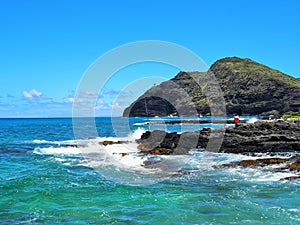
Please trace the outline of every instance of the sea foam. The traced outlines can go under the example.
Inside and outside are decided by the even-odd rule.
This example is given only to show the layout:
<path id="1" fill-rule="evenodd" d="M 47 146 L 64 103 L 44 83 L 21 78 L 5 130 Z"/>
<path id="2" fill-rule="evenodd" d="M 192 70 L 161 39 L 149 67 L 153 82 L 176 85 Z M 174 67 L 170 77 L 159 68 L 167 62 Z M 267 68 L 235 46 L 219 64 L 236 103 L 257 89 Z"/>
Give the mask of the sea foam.
<path id="1" fill-rule="evenodd" d="M 236 154 L 218 153 L 207 152 L 204 150 L 192 150 L 189 155 L 171 156 L 144 155 L 139 152 L 138 145 L 135 140 L 140 138 L 146 130 L 140 128 L 126 137 L 101 137 L 85 140 L 69 140 L 57 142 L 48 142 L 45 140 L 33 140 L 34 143 L 39 144 L 50 143 L 55 145 L 48 147 L 36 147 L 32 153 L 52 156 L 55 160 L 68 165 L 73 164 L 69 162 L 75 157 L 76 161 L 75 164 L 92 168 L 108 179 L 121 183 L 129 185 L 147 185 L 167 179 L 177 174 L 182 174 L 185 170 L 189 173 L 194 172 L 199 176 L 203 173 L 210 171 L 213 173 L 227 173 L 226 179 L 242 179 L 255 182 L 277 181 L 282 178 L 295 175 L 290 172 L 273 172 L 282 165 L 253 168 L 243 168 L 239 167 L 233 168 L 223 168 L 222 165 L 243 160 L 260 158 L 263 156 L 248 156 Z M 104 141 L 109 141 L 116 144 L 103 145 Z M 67 143 L 71 146 L 61 146 Z M 74 145 L 79 142 L 82 145 Z M 271 156 L 264 155 L 266 158 Z M 67 157 L 65 156 L 71 156 L 71 159 Z"/>

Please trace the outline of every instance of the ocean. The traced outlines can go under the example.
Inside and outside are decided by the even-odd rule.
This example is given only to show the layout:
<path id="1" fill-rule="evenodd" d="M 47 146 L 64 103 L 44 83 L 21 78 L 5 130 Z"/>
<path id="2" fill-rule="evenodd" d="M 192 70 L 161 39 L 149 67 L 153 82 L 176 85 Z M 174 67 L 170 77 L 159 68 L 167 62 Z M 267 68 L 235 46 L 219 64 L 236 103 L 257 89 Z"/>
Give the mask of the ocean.
<path id="1" fill-rule="evenodd" d="M 0 119 L 0 224 L 170 224 L 300 224 L 300 181 L 279 181 L 280 178 L 290 176 L 289 172 L 273 172 L 272 167 L 262 168 L 221 168 L 222 164 L 256 157 L 239 155 L 207 152 L 203 149 L 192 149 L 188 156 L 144 156 L 137 153 L 135 140 L 146 130 L 161 129 L 180 132 L 197 130 L 206 127 L 219 128 L 220 125 L 205 124 L 167 125 L 157 124 L 149 127 L 148 118 L 95 118 L 95 124 L 98 136 L 75 137 L 71 118 L 51 118 L 47 119 Z M 82 118 L 80 124 L 90 130 L 90 125 Z M 105 140 L 115 144 L 101 145 Z"/>

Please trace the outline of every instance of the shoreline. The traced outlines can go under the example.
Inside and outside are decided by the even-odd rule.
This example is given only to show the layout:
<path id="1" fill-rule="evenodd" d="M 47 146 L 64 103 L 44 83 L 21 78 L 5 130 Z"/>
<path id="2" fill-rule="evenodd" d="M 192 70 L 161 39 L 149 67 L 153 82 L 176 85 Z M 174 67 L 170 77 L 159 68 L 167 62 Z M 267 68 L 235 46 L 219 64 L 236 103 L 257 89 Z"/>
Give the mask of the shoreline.
<path id="1" fill-rule="evenodd" d="M 268 168 L 268 166 L 277 166 L 277 168 L 270 167 L 273 172 L 284 172 L 289 171 L 294 173 L 294 176 L 288 176 L 281 179 L 282 181 L 287 180 L 296 180 L 300 179 L 300 119 L 293 120 L 273 120 L 269 121 L 260 120 L 252 124 L 242 124 L 235 128 L 225 128 L 218 130 L 214 130 L 205 128 L 198 132 L 188 132 L 180 134 L 176 133 L 168 133 L 161 131 L 145 132 L 139 140 L 136 140 L 139 145 L 138 148 L 143 154 L 158 155 L 180 155 L 189 154 L 191 149 L 205 149 L 208 143 L 210 138 L 220 138 L 224 134 L 224 138 L 218 153 L 228 153 L 248 155 L 269 154 L 277 155 L 270 158 L 261 157 L 251 160 L 244 160 L 222 165 L 223 168 L 233 168 L 237 167 L 248 168 L 253 168 L 257 167 Z M 192 146 L 197 138 L 197 146 Z M 283 154 L 282 156 L 277 156 Z"/>
<path id="2" fill-rule="evenodd" d="M 218 152 L 231 153 L 255 153 L 278 152 L 300 152 L 300 120 L 272 120 L 268 121 L 258 120 L 257 122 L 250 124 L 240 124 L 235 128 L 224 128 L 216 130 L 205 128 L 199 131 L 191 132 L 185 132 L 181 134 L 175 132 L 171 133 L 168 133 L 164 131 L 156 130 L 151 132 L 149 131 L 145 132 L 137 142 L 140 144 L 139 147 L 144 153 L 148 153 L 154 150 L 159 150 L 161 154 L 165 154 L 164 151 L 170 154 L 188 154 L 189 149 L 197 148 L 201 148 L 205 149 L 210 138 L 222 138 L 222 134 L 224 137 L 223 142 Z M 198 140 L 194 146 L 187 144 L 189 140 L 187 139 L 193 139 L 198 138 Z M 184 137 L 186 146 L 183 144 L 178 145 L 181 137 Z"/>
<path id="3" fill-rule="evenodd" d="M 198 120 L 188 120 L 184 119 L 185 120 L 162 121 L 154 121 L 146 122 L 147 125 L 183 125 L 190 124 L 194 125 L 199 124 L 234 124 L 234 120 L 232 119 L 220 120 L 222 119 L 216 119 L 210 120 L 212 119 Z M 248 120 L 244 119 L 240 119 L 240 123 L 243 124 L 248 122 Z"/>

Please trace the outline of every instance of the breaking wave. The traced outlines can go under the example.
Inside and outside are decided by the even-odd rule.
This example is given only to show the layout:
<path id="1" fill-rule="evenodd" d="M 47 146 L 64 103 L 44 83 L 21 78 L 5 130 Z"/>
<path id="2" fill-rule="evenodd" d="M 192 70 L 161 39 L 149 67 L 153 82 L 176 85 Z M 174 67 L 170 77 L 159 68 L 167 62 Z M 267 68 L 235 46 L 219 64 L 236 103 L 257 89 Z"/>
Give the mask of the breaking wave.
<path id="1" fill-rule="evenodd" d="M 274 172 L 275 166 L 270 166 L 263 168 L 223 168 L 221 165 L 247 159 L 256 159 L 260 157 L 231 154 L 206 152 L 202 149 L 191 150 L 189 155 L 171 156 L 145 155 L 141 154 L 138 149 L 138 144 L 134 141 L 142 136 L 145 130 L 139 129 L 127 137 L 121 138 L 117 137 L 97 138 L 86 140 L 51 142 L 44 140 L 34 140 L 33 143 L 40 144 L 48 143 L 61 144 L 73 144 L 68 146 L 36 147 L 33 152 L 40 155 L 47 155 L 66 165 L 80 165 L 92 168 L 109 180 L 128 185 L 150 185 L 174 177 L 183 176 L 188 177 L 192 175 L 201 177 L 207 173 L 223 174 L 227 174 L 223 179 L 244 179 L 250 181 L 277 181 L 284 177 L 296 175 L 290 172 Z M 79 143 L 82 145 L 74 145 Z"/>

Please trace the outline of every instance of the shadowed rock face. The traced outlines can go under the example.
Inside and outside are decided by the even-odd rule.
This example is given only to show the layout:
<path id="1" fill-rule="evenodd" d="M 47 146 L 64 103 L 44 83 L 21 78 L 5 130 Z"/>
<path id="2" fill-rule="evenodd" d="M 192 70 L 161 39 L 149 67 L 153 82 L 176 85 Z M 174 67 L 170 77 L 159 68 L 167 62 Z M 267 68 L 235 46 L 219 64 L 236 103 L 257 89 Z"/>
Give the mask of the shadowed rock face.
<path id="1" fill-rule="evenodd" d="M 248 124 L 239 126 L 237 129 L 228 129 L 226 133 L 222 147 L 222 152 L 234 153 L 257 152 L 290 152 L 294 151 L 296 152 L 300 151 L 300 121 L 288 122 L 282 121 L 277 122 L 258 122 L 254 124 Z"/>
<path id="2" fill-rule="evenodd" d="M 174 78 L 161 84 L 151 88 L 147 92 L 125 109 L 123 116 L 127 117 L 130 116 L 166 116 L 177 113 L 181 116 L 193 116 L 199 114 L 205 115 L 211 112 L 210 106 L 213 106 L 218 100 L 220 96 L 215 96 L 216 84 L 209 78 L 208 73 L 214 74 L 223 93 L 226 104 L 227 113 L 233 115 L 233 114 L 244 115 L 255 115 L 282 114 L 289 111 L 296 111 L 300 112 L 300 80 L 292 77 L 253 61 L 249 59 L 244 59 L 233 57 L 219 60 L 212 65 L 208 72 L 181 72 Z M 149 98 L 149 107 L 152 113 L 147 112 L 145 105 L 145 99 Z"/>
<path id="3" fill-rule="evenodd" d="M 160 97 L 152 96 L 148 96 L 150 97 L 146 97 L 142 98 L 133 105 L 130 109 L 130 111 L 128 107 L 124 112 L 124 116 L 129 117 L 146 117 L 163 116 L 173 114 L 177 114 L 176 110 L 173 105 L 166 100 Z"/>
<path id="4" fill-rule="evenodd" d="M 247 124 L 241 125 L 236 128 L 232 128 L 226 129 L 223 142 L 219 151 L 229 153 L 257 153 L 280 152 L 300 152 L 300 120 L 288 122 L 284 121 L 270 122 L 257 122 L 253 124 Z M 206 148 L 207 145 L 210 138 L 218 138 L 225 130 L 219 130 L 203 129 L 202 131 L 196 132 L 187 132 L 182 134 L 174 133 L 167 133 L 163 131 L 156 131 L 150 132 L 148 131 L 142 135 L 141 139 L 137 140 L 139 144 L 139 149 L 146 154 L 165 154 L 169 155 L 188 154 L 191 149 L 198 148 Z"/>
<path id="5" fill-rule="evenodd" d="M 175 133 L 166 133 L 165 131 L 161 131 L 155 130 L 157 131 L 150 132 L 148 131 L 142 135 L 141 139 L 137 140 L 139 144 L 138 149 L 142 152 L 146 154 L 165 155 L 182 155 L 187 154 L 191 149 L 195 149 L 198 145 L 198 140 L 199 142 L 200 138 L 203 143 L 208 143 L 208 136 L 204 137 L 205 136 L 199 136 L 200 132 L 188 132 L 180 134 Z"/>

